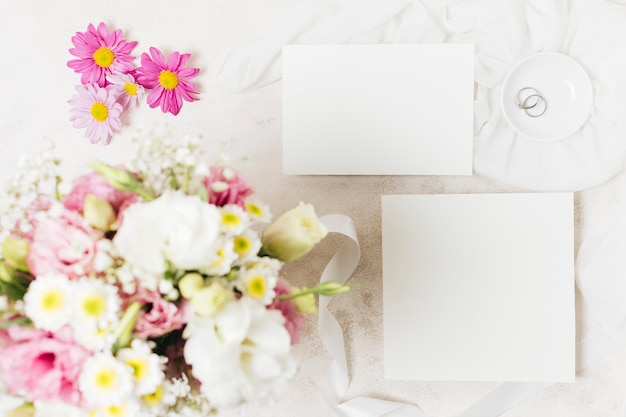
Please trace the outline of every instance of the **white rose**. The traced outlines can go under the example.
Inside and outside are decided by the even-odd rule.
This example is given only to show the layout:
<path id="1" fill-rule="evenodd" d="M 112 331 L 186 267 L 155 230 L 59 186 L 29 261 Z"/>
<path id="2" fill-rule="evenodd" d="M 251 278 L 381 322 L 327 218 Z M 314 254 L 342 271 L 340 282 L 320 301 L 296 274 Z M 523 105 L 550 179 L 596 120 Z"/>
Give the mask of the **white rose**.
<path id="1" fill-rule="evenodd" d="M 113 240 L 116 250 L 129 263 L 155 275 L 164 274 L 167 260 L 176 268 L 185 270 L 200 269 L 210 265 L 217 253 L 220 222 L 220 215 L 217 208 L 204 202 L 196 196 L 189 196 L 179 191 L 166 191 L 163 195 L 152 201 L 134 204 L 124 211 L 122 224 Z"/>
<path id="2" fill-rule="evenodd" d="M 316 215 L 312 205 L 300 202 L 298 206 L 282 214 L 275 222 L 265 229 L 262 235 L 262 252 L 278 259 L 284 262 L 291 262 L 299 258 L 307 253 L 322 239 L 327 235 L 327 228 L 320 221 Z"/>
<path id="3" fill-rule="evenodd" d="M 240 299 L 228 302 L 215 316 L 200 317 L 196 316 L 191 319 L 182 335 L 186 340 L 184 354 L 186 362 L 191 365 L 193 374 L 201 383 L 201 393 L 216 407 L 235 407 L 244 404 L 267 405 L 280 398 L 296 371 L 295 361 L 289 356 L 291 343 L 289 334 L 284 326 L 285 319 L 280 311 L 267 309 L 259 303 L 244 296 Z"/>

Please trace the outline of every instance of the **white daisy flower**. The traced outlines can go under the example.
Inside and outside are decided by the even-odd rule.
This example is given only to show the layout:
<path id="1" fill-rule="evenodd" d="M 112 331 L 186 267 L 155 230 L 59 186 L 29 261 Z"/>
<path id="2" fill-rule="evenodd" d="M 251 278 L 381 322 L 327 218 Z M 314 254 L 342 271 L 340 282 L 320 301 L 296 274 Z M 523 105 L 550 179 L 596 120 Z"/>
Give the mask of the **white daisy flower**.
<path id="1" fill-rule="evenodd" d="M 24 305 L 25 313 L 33 322 L 37 328 L 50 331 L 56 331 L 68 323 L 71 312 L 71 304 L 72 284 L 66 276 L 61 274 L 47 274 L 39 277 L 31 283 L 24 297 Z"/>
<path id="2" fill-rule="evenodd" d="M 241 234 L 234 237 L 233 242 L 234 250 L 238 257 L 236 264 L 241 265 L 255 259 L 262 245 L 262 241 L 254 231 L 248 229 Z"/>
<path id="3" fill-rule="evenodd" d="M 245 208 L 251 219 L 257 222 L 264 223 L 269 223 L 272 218 L 268 205 L 254 198 L 249 198 L 245 200 Z"/>
<path id="4" fill-rule="evenodd" d="M 134 398 L 128 398 L 121 403 L 110 405 L 104 406 L 93 411 L 89 413 L 89 417 L 136 417 L 140 409 L 140 405 L 138 401 Z"/>
<path id="5" fill-rule="evenodd" d="M 165 377 L 163 371 L 163 367 L 167 359 L 152 352 L 150 345 L 146 342 L 135 338 L 131 343 L 131 347 L 122 349 L 117 354 L 117 359 L 129 366 L 133 369 L 133 374 L 135 385 L 134 393 L 140 396 L 154 393 L 162 383 Z"/>
<path id="6" fill-rule="evenodd" d="M 125 400 L 131 396 L 133 392 L 133 368 L 118 360 L 109 353 L 100 353 L 88 358 L 84 363 L 82 370 L 79 376 L 79 387 L 86 402 L 98 408 L 114 405 L 119 405 L 123 404 Z"/>
<path id="7" fill-rule="evenodd" d="M 104 328 L 81 328 L 77 331 L 74 332 L 74 337 L 77 343 L 90 350 L 95 352 L 106 351 L 110 350 L 116 341 L 117 338 L 114 332 L 115 328 L 112 326 Z"/>
<path id="8" fill-rule="evenodd" d="M 278 276 L 275 272 L 268 268 L 260 267 L 254 267 L 252 268 L 242 268 L 239 272 L 237 279 L 236 286 L 242 293 L 255 300 L 265 305 L 271 304 L 276 294 L 275 293 L 274 289 L 278 280 Z"/>
<path id="9" fill-rule="evenodd" d="M 74 328 L 81 331 L 86 328 L 93 329 L 104 329 L 109 327 L 113 324 L 117 323 L 121 302 L 117 289 L 115 286 L 93 278 L 82 278 L 75 283 L 73 306 L 72 324 Z"/>
<path id="10" fill-rule="evenodd" d="M 263 268 L 268 270 L 272 273 L 278 275 L 283 265 L 283 262 L 275 258 L 264 256 L 262 257 L 258 257 L 251 260 L 246 266 L 248 268 Z"/>
<path id="11" fill-rule="evenodd" d="M 242 233 L 248 225 L 250 221 L 249 215 L 240 206 L 233 204 L 228 204 L 220 208 L 221 220 L 220 226 L 222 231 L 230 235 L 236 235 Z"/>
<path id="12" fill-rule="evenodd" d="M 237 258 L 237 255 L 234 250 L 233 239 L 226 238 L 228 239 L 223 239 L 212 262 L 206 267 L 201 269 L 202 272 L 208 275 L 224 275 L 230 271 L 234 262 Z"/>
<path id="13" fill-rule="evenodd" d="M 151 393 L 140 396 L 142 407 L 149 416 L 159 416 L 166 415 L 166 409 L 170 406 L 176 404 L 176 398 L 171 391 L 171 384 L 168 382 L 163 382 Z"/>

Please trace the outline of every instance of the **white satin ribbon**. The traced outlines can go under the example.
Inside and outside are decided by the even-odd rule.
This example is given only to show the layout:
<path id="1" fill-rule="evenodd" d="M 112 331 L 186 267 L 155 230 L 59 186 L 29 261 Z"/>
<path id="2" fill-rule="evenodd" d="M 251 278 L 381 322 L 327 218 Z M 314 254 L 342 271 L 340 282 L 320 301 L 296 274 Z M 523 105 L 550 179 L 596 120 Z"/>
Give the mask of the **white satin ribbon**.
<path id="1" fill-rule="evenodd" d="M 386 415 L 396 417 L 427 417 L 415 406 L 367 397 L 358 397 L 342 403 L 341 400 L 349 385 L 349 376 L 343 334 L 341 327 L 328 308 L 332 297 L 320 296 L 319 303 L 319 318 L 318 331 L 322 341 L 333 358 L 333 361 L 328 371 L 322 393 L 328 405 L 341 417 L 376 417 Z M 360 248 L 354 222 L 350 217 L 342 215 L 326 215 L 320 219 L 326 226 L 329 232 L 340 233 L 349 238 L 333 256 L 321 275 L 320 282 L 325 282 L 331 280 L 345 284 L 356 268 L 360 260 Z"/>
<path id="2" fill-rule="evenodd" d="M 344 402 L 341 401 L 350 383 L 343 333 L 341 327 L 328 308 L 331 297 L 320 296 L 319 305 L 319 318 L 318 331 L 321 339 L 333 359 L 322 388 L 322 394 L 325 400 L 339 417 L 427 417 L 417 406 L 367 397 L 357 397 Z M 333 256 L 321 275 L 320 282 L 332 280 L 345 284 L 354 272 L 360 260 L 360 249 L 355 224 L 350 217 L 342 215 L 328 215 L 320 218 L 331 233 L 339 233 L 349 238 Z M 459 417 L 496 417 L 552 384 L 540 382 L 508 382 L 500 385 L 472 406 L 460 414 Z M 610 354 L 615 347 L 617 342 L 607 331 L 586 337 L 577 343 L 576 370 L 577 372 L 595 363 Z"/>

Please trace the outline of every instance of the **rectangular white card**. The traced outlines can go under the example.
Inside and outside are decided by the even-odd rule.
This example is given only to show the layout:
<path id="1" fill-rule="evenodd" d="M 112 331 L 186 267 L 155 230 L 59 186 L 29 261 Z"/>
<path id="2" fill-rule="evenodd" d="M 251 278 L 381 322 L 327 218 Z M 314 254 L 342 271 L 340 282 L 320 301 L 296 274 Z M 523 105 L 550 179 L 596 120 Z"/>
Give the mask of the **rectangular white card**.
<path id="1" fill-rule="evenodd" d="M 455 381 L 520 381 L 573 382 L 575 375 L 575 314 L 573 193 L 520 193 L 515 194 L 421 195 L 388 195 L 382 197 L 383 258 L 384 350 L 385 377 L 391 379 Z"/>
<path id="2" fill-rule="evenodd" d="M 376 45 L 287 45 L 283 47 L 283 170 L 285 174 L 307 175 L 472 175 L 474 68 L 474 44 L 381 44 Z"/>

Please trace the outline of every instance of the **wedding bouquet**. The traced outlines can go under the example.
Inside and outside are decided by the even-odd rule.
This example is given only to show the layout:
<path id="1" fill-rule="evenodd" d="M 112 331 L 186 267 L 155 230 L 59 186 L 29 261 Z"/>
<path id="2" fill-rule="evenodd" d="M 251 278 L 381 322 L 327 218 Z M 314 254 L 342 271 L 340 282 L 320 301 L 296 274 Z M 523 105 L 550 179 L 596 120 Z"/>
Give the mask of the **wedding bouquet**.
<path id="1" fill-rule="evenodd" d="M 281 267 L 307 253 L 328 233 L 310 205 L 303 203 L 271 222 L 268 207 L 253 196 L 253 190 L 238 171 L 226 165 L 204 165 L 198 141 L 186 139 L 181 143 L 152 136 L 142 138 L 135 154 L 124 167 L 93 163 L 93 170 L 68 182 L 58 175 L 60 162 L 49 151 L 25 161 L 0 192 L 0 415 L 69 416 L 194 416 L 211 414 L 222 408 L 268 403 L 278 398 L 297 369 L 289 347 L 297 342 L 305 314 L 316 312 L 314 294 L 333 295 L 349 289 L 331 281 L 310 288 L 295 288 L 281 276 Z"/>

